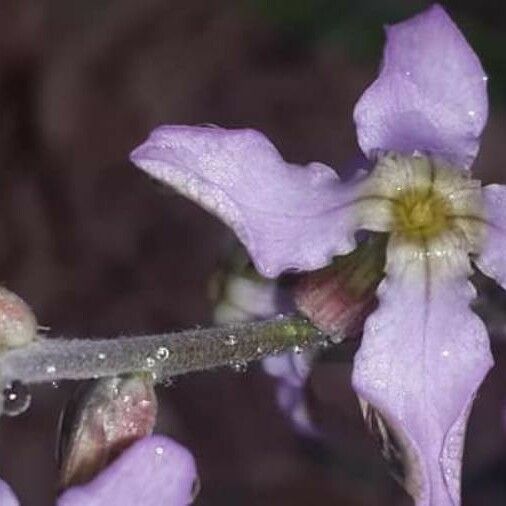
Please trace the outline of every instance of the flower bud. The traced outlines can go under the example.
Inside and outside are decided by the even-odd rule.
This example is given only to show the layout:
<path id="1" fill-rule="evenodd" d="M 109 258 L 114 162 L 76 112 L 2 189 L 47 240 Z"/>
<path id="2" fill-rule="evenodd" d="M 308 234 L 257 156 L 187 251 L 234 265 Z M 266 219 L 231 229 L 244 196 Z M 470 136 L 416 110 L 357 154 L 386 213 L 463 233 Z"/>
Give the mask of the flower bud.
<path id="1" fill-rule="evenodd" d="M 134 375 L 126 377 L 117 377 L 100 379 L 78 390 L 62 415 L 60 427 L 59 457 L 60 483 L 63 488 L 88 481 L 120 453 L 137 440 L 152 433 L 156 421 L 157 409 L 157 401 L 151 377 L 144 375 Z"/>
<path id="2" fill-rule="evenodd" d="M 3 287 L 0 287 L 0 351 L 10 348 L 14 348 L 24 346 L 36 338 L 37 332 L 37 322 L 34 314 L 30 308 L 19 296 Z"/>
<path id="3" fill-rule="evenodd" d="M 298 310 L 309 319 L 311 323 L 328 335 L 332 341 L 339 342 L 346 338 L 357 337 L 361 332 L 365 320 L 374 308 L 376 304 L 375 291 L 383 276 L 386 240 L 383 235 L 372 235 L 364 241 L 349 255 L 336 258 L 331 266 L 323 269 L 301 275 L 294 287 L 294 299 Z"/>

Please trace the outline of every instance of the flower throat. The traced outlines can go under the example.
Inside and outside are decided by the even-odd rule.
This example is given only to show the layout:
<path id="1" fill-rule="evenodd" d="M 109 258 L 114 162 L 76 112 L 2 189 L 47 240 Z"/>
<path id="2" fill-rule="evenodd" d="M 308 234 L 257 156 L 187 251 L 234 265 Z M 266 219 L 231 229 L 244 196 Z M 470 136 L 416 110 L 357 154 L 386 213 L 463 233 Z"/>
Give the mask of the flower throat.
<path id="1" fill-rule="evenodd" d="M 440 234 L 450 226 L 450 217 L 452 214 L 452 208 L 451 203 L 431 187 L 429 189 L 417 188 L 415 187 L 402 191 L 393 204 L 393 208 L 394 228 L 408 238 L 414 240 L 422 238 L 429 239 Z"/>

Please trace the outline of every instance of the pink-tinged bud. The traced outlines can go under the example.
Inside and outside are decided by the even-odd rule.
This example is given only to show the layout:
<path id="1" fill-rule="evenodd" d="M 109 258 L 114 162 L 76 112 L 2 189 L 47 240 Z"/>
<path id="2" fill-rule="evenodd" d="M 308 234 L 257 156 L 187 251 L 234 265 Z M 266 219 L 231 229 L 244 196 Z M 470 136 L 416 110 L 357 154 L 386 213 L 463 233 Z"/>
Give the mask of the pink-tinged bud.
<path id="1" fill-rule="evenodd" d="M 37 322 L 34 314 L 29 306 L 17 295 L 3 287 L 0 287 L 0 351 L 10 348 L 14 348 L 24 346 L 36 338 L 37 332 Z"/>
<path id="2" fill-rule="evenodd" d="M 156 421 L 157 403 L 152 378 L 146 375 L 135 375 L 127 377 L 101 378 L 84 390 L 80 390 L 63 413 L 60 431 L 59 455 L 60 461 L 60 483 L 63 488 L 89 481 L 93 477 L 126 448 L 136 441 L 152 433 Z"/>
<path id="3" fill-rule="evenodd" d="M 316 271 L 303 274 L 294 286 L 294 299 L 298 310 L 309 319 L 311 323 L 330 336 L 332 340 L 339 342 L 346 338 L 357 337 L 361 332 L 365 320 L 374 308 L 376 304 L 375 291 L 382 278 L 385 261 L 385 237 L 378 235 L 374 235 L 361 243 L 351 254 L 335 258 L 333 264 L 326 268 Z"/>

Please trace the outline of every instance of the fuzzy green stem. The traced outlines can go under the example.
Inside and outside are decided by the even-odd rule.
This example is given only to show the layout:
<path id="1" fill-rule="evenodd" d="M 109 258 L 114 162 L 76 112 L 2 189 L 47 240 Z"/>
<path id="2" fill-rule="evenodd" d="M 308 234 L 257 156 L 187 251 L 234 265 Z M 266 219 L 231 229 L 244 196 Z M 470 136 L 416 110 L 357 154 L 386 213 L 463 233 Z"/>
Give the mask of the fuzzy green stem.
<path id="1" fill-rule="evenodd" d="M 222 327 L 189 330 L 165 334 L 100 340 L 82 339 L 40 339 L 24 347 L 7 351 L 0 356 L 0 372 L 3 382 L 8 383 L 16 380 L 26 384 L 64 380 L 79 380 L 139 372 L 150 372 L 156 381 L 164 381 L 173 376 L 227 365 L 239 369 L 248 362 L 294 348 L 317 345 L 325 341 L 322 333 L 305 320 L 298 318 L 285 317 L 267 321 L 233 324 Z"/>

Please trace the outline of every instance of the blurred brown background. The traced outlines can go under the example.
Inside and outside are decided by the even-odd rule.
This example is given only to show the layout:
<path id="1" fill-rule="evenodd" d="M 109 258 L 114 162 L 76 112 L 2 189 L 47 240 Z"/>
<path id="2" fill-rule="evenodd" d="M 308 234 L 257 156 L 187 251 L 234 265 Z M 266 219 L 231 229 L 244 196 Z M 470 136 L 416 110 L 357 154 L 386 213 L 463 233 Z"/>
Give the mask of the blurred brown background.
<path id="1" fill-rule="evenodd" d="M 51 326 L 50 335 L 81 336 L 113 336 L 120 333 L 150 333 L 210 323 L 212 309 L 208 297 L 208 282 L 231 237 L 224 226 L 191 203 L 152 183 L 128 162 L 128 152 L 159 123 L 216 123 L 227 127 L 252 126 L 266 132 L 290 162 L 318 160 L 339 168 L 358 153 L 351 113 L 355 101 L 374 77 L 381 52 L 383 23 L 398 21 L 429 4 L 421 1 L 255 0 L 0 0 L 0 280 L 32 304 L 41 324 Z M 365 430 L 349 384 L 349 366 L 321 365 L 311 380 L 314 411 L 333 438 L 327 445 L 297 436 L 275 406 L 274 382 L 255 365 L 241 376 L 226 370 L 180 378 L 172 388 L 160 389 L 161 409 L 159 429 L 188 445 L 196 456 L 203 486 L 197 505 L 306 505 L 403 506 L 411 503 L 389 476 L 376 448 Z M 55 443 L 58 414 L 74 385 L 36 387 L 31 410 L 15 419 L 3 419 L 0 425 L 0 475 L 13 486 L 23 505 L 53 505 L 56 479 Z M 502 401 L 506 399 L 506 353 L 499 339 L 495 347 L 498 365 L 483 388 L 474 410 L 466 453 L 464 505 L 506 504 L 506 434 L 501 426 Z M 506 80 L 504 9 L 497 2 L 450 2 L 446 4 L 482 58 L 490 77 L 492 96 L 491 116 L 476 169 L 484 180 L 506 180 L 505 114 Z"/>

